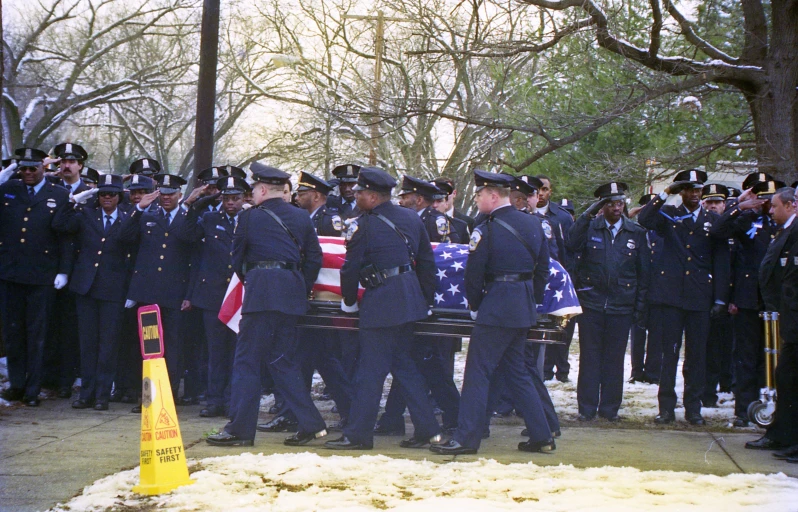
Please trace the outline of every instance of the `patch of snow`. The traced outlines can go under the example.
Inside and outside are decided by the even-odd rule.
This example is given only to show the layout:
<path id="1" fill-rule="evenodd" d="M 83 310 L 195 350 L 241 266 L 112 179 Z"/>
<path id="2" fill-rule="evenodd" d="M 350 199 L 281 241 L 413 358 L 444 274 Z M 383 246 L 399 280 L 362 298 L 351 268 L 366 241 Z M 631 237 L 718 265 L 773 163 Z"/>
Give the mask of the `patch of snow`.
<path id="1" fill-rule="evenodd" d="M 782 474 L 734 474 L 723 477 L 685 472 L 655 471 L 609 467 L 580 469 L 567 465 L 540 467 L 531 462 L 524 464 L 502 464 L 493 460 L 481 459 L 475 462 L 438 463 L 397 459 L 381 456 L 321 456 L 311 453 L 265 455 L 247 453 L 235 456 L 209 458 L 190 462 L 191 477 L 197 482 L 160 496 L 138 496 L 131 491 L 139 478 L 139 469 L 124 471 L 102 479 L 84 489 L 83 494 L 55 507 L 53 511 L 94 511 L 111 509 L 228 511 L 239 510 L 303 511 L 308 510 L 342 511 L 391 510 L 413 512 L 512 510 L 580 511 L 722 510 L 726 512 L 761 510 L 776 512 L 795 510 L 795 498 L 798 494 L 798 480 Z"/>

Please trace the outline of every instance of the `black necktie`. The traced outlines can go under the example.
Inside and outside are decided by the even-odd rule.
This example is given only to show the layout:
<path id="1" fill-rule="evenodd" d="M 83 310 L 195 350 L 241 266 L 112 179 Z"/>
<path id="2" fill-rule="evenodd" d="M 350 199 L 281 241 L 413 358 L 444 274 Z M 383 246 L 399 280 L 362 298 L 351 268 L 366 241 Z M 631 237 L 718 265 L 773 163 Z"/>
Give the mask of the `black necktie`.
<path id="1" fill-rule="evenodd" d="M 105 216 L 106 222 L 105 220 L 104 231 L 107 233 L 113 223 L 112 218 L 110 215 L 106 214 Z"/>
<path id="2" fill-rule="evenodd" d="M 228 216 L 228 220 L 231 227 L 235 228 L 235 218 L 233 217 Z"/>
<path id="3" fill-rule="evenodd" d="M 35 194 L 35 190 L 33 186 L 28 186 L 28 191 L 30 199 L 31 198 L 33 198 Z"/>

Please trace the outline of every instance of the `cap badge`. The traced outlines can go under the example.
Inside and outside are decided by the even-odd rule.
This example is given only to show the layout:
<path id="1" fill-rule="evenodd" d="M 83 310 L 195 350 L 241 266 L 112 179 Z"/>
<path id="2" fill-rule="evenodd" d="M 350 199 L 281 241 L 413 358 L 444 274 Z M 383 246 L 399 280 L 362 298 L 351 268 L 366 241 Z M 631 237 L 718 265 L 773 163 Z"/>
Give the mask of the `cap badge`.
<path id="1" fill-rule="evenodd" d="M 149 160 L 147 159 L 143 159 L 142 162 L 142 168 L 145 169 L 149 169 L 150 167 Z"/>

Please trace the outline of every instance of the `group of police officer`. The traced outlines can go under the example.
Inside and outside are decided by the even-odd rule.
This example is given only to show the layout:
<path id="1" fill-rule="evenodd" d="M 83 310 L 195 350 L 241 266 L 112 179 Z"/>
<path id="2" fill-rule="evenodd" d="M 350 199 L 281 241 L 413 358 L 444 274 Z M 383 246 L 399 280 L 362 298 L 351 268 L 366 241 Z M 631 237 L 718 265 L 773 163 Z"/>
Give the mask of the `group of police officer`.
<path id="1" fill-rule="evenodd" d="M 182 199 L 183 177 L 162 173 L 159 162 L 144 158 L 132 163 L 127 176 L 100 174 L 86 167 L 87 151 L 74 143 L 54 147 L 52 158 L 37 149 L 21 148 L 0 174 L 0 301 L 10 384 L 2 396 L 35 407 L 46 376 L 55 374 L 60 395 L 68 397 L 78 368 L 82 388 L 72 407 L 106 410 L 110 400 L 137 401 L 140 365 L 135 337 L 135 305 L 157 304 L 161 309 L 167 366 L 176 399 L 184 377 L 181 405 L 197 404 L 204 394 L 202 416 L 231 418 L 223 431 L 207 439 L 212 445 L 252 445 L 256 431 L 295 431 L 284 443 L 298 446 L 327 435 L 327 427 L 309 396 L 310 377 L 318 369 L 341 416 L 342 437 L 324 444 L 329 449 L 371 449 L 374 434 L 404 434 L 403 410 L 409 409 L 415 433 L 400 446 L 453 454 L 477 452 L 495 410 L 514 408 L 527 424 L 520 451 L 554 450 L 560 424 L 543 380 L 568 380 L 568 344 L 579 323 L 580 363 L 577 398 L 580 421 L 618 421 L 623 392 L 623 361 L 630 330 L 632 334 L 632 380 L 659 384 L 659 423 L 675 422 L 677 367 L 684 338 L 684 418 L 691 424 L 704 425 L 701 408 L 717 406 L 717 390 L 734 386 L 736 426 L 747 426 L 747 405 L 757 399 L 762 377 L 763 340 L 759 311 L 782 311 L 784 345 L 779 363 L 777 420 L 765 436 L 748 447 L 782 449 L 797 445 L 794 403 L 795 377 L 791 310 L 796 294 L 791 282 L 798 255 L 790 256 L 795 192 L 762 172 L 748 176 L 738 199 L 699 170 L 681 171 L 662 194 L 641 197 L 641 207 L 627 211 L 627 185 L 613 181 L 595 189 L 596 202 L 574 220 L 571 202 L 552 203 L 550 178 L 474 171 L 477 218 L 472 220 L 452 207 L 456 191 L 452 180 L 403 177 L 397 206 L 390 197 L 397 180 L 379 168 L 344 165 L 334 168 L 335 184 L 303 171 L 291 205 L 289 173 L 255 162 L 248 182 L 244 170 L 229 166 L 204 169 L 191 195 Z M 474 323 L 461 396 L 454 383 L 452 360 L 456 347 L 449 339 L 414 336 L 413 323 L 429 315 L 436 278 L 430 242 L 470 243 L 465 288 Z M 346 237 L 346 261 L 341 270 L 342 311 L 360 314 L 360 331 L 324 335 L 297 327 L 323 262 L 318 235 Z M 549 351 L 542 376 L 535 367 L 536 348 L 524 342 L 526 331 L 537 322 L 536 304 L 542 304 L 550 258 L 558 260 L 572 275 L 584 313 L 566 324 L 566 344 Z M 234 272 L 245 285 L 239 336 L 219 320 L 218 313 Z M 273 421 L 257 425 L 259 398 L 267 380 L 280 400 Z M 377 419 L 386 374 L 394 378 L 385 413 Z M 429 394 L 444 414 L 439 425 Z M 58 165 L 57 174 L 44 173 L 47 165 Z M 681 195 L 681 205 L 671 205 L 674 194 Z M 55 353 L 49 369 L 46 356 Z"/>

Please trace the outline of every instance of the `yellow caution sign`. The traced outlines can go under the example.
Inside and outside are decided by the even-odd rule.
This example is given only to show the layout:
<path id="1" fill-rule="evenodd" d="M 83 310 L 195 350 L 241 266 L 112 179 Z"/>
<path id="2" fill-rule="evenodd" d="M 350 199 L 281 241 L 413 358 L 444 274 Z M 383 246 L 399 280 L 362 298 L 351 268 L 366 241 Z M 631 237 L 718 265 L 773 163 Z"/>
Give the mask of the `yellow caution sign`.
<path id="1" fill-rule="evenodd" d="M 153 495 L 165 493 L 183 485 L 194 483 L 189 477 L 185 452 L 176 412 L 165 360 L 163 356 L 162 332 L 160 326 L 160 314 L 156 306 L 147 306 L 139 310 L 139 323 L 157 322 L 157 340 L 159 348 L 145 351 L 145 341 L 142 336 L 143 371 L 140 464 L 140 483 L 132 489 L 135 493 Z M 154 340 L 152 335 L 146 342 L 150 343 Z M 146 332 L 147 328 L 139 330 Z"/>

